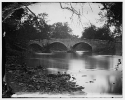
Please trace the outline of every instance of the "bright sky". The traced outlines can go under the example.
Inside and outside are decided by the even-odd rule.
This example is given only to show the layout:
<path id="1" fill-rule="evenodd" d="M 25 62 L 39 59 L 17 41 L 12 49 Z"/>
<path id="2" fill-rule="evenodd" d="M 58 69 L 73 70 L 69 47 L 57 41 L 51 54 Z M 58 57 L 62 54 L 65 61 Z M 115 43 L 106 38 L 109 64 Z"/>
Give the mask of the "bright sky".
<path id="1" fill-rule="evenodd" d="M 100 17 L 98 14 L 100 11 L 101 6 L 102 8 L 101 4 L 97 3 L 86 3 L 82 4 L 80 3 L 76 4 L 72 4 L 75 8 L 76 10 L 80 9 L 82 15 L 81 18 L 82 25 L 79 23 L 78 16 L 77 17 L 74 13 L 73 20 L 70 19 L 71 15 L 72 17 L 72 12 L 68 10 L 64 9 L 61 9 L 60 4 L 58 3 L 38 3 L 30 6 L 29 7 L 37 16 L 40 13 L 44 13 L 44 12 L 48 14 L 48 19 L 46 19 L 50 21 L 47 23 L 53 25 L 51 24 L 58 22 L 68 22 L 69 26 L 73 31 L 73 34 L 80 36 L 82 35 L 82 30 L 83 32 L 84 28 L 90 26 L 89 20 L 92 24 L 93 24 L 97 26 L 98 27 L 102 26 L 104 23 L 105 19 L 102 19 L 101 21 L 97 21 L 101 18 Z M 62 4 L 63 8 L 65 5 L 66 4 Z M 81 9 L 82 8 L 84 9 Z"/>

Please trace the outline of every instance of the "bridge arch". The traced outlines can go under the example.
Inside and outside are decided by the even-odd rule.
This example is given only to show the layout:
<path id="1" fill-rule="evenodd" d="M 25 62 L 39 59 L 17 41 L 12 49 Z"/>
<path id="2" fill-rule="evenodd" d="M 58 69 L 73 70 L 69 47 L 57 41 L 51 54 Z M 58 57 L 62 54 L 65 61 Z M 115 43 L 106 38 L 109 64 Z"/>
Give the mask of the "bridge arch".
<path id="1" fill-rule="evenodd" d="M 59 41 L 55 41 L 49 44 L 49 49 L 56 51 L 67 51 L 68 50 L 67 46 L 63 43 Z"/>
<path id="2" fill-rule="evenodd" d="M 89 44 L 85 42 L 79 42 L 75 44 L 72 46 L 72 49 L 76 51 L 78 50 L 82 51 L 80 50 L 87 51 L 92 51 L 92 46 Z"/>
<path id="3" fill-rule="evenodd" d="M 32 43 L 28 45 L 30 46 L 27 48 L 31 51 L 38 52 L 42 52 L 43 51 L 43 47 L 36 43 Z"/>

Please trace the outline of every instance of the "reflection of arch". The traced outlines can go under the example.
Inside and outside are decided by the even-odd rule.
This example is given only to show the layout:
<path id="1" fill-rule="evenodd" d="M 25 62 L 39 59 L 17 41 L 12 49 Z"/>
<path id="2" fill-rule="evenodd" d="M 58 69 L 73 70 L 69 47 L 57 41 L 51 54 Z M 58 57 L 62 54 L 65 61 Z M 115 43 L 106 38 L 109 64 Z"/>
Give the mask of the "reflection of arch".
<path id="1" fill-rule="evenodd" d="M 43 49 L 44 48 L 39 45 L 40 44 L 35 43 L 33 43 L 29 45 L 29 49 L 33 51 L 41 51 L 42 53 Z"/>
<path id="2" fill-rule="evenodd" d="M 58 51 L 67 51 L 68 50 L 65 44 L 61 42 L 51 42 L 53 43 L 49 44 L 49 49 L 53 49 L 52 48 Z"/>
<path id="3" fill-rule="evenodd" d="M 73 45 L 72 49 L 75 50 L 77 50 L 77 45 L 78 47 L 81 43 L 81 45 L 82 50 L 88 51 L 92 51 L 92 46 L 87 43 L 83 42 L 78 42 L 80 43 L 75 43 L 77 44 Z"/>

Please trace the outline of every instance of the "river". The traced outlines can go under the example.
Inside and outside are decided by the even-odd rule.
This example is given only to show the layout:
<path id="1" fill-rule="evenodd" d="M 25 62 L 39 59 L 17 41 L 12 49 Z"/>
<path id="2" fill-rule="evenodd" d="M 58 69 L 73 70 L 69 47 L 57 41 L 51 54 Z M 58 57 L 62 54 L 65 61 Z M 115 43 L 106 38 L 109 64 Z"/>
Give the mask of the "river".
<path id="1" fill-rule="evenodd" d="M 59 72 L 62 73 L 67 73 L 71 75 L 73 77 L 75 77 L 75 79 L 70 79 L 71 81 L 75 81 L 77 85 L 79 85 L 85 87 L 83 90 L 87 95 L 100 95 L 98 96 L 105 95 L 118 96 L 122 97 L 122 56 L 112 55 L 98 55 L 87 52 L 79 51 L 78 51 L 75 53 L 56 52 L 52 53 L 38 53 L 30 55 L 29 56 L 27 60 L 26 58 L 26 62 L 28 66 L 32 67 L 40 65 L 45 67 L 47 68 L 49 73 L 51 73 L 55 74 Z"/>

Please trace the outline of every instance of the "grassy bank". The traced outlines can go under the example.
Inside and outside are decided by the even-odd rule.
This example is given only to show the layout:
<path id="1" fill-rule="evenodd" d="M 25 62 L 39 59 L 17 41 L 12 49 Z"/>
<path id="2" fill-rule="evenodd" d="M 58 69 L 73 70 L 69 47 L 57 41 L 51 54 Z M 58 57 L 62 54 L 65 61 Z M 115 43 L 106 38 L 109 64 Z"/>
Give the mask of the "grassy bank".
<path id="1" fill-rule="evenodd" d="M 7 70 L 6 73 L 7 80 L 9 85 L 13 90 L 14 93 L 19 92 L 39 92 L 43 94 L 63 94 L 65 93 L 72 94 L 73 92 L 80 91 L 84 93 L 84 92 L 81 90 L 85 88 L 84 87 L 76 85 L 76 83 L 71 81 L 70 80 L 71 76 L 68 74 L 65 73 L 61 75 L 59 71 L 57 74 L 49 74 L 46 68 L 41 67 L 43 66 L 38 66 L 34 68 L 28 68 L 27 66 L 21 65 L 16 66 L 18 65 L 11 64 L 13 65 L 6 65 Z"/>

